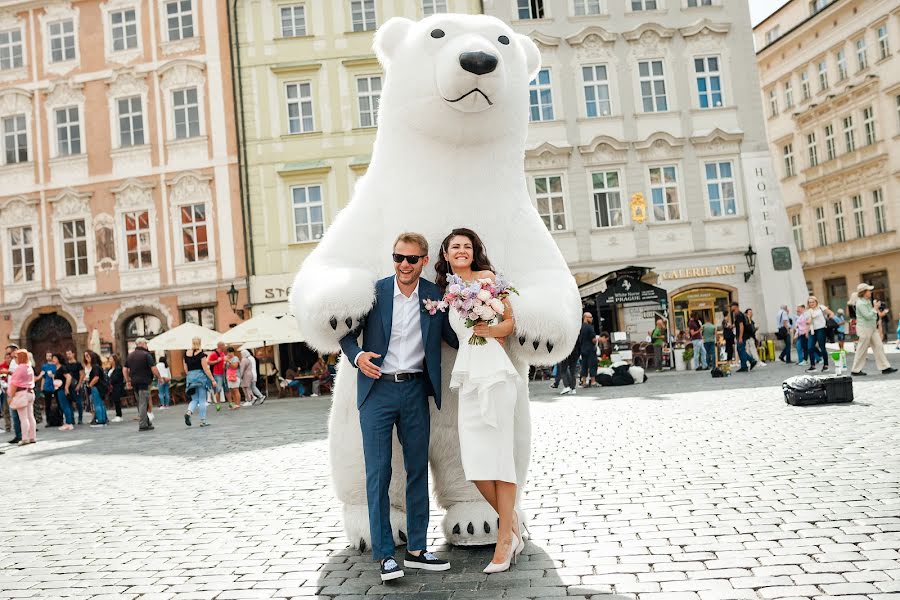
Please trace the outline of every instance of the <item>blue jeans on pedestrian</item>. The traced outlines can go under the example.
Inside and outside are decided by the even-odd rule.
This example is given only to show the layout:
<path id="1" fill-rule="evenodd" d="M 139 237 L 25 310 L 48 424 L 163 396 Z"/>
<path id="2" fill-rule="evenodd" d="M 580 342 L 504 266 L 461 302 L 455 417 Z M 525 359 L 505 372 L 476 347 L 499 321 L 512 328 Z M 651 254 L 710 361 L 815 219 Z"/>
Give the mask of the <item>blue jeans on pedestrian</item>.
<path id="1" fill-rule="evenodd" d="M 715 362 L 716 354 L 715 342 L 703 342 L 702 346 L 704 349 L 706 361 L 706 367 L 710 369 L 714 367 Z"/>
<path id="2" fill-rule="evenodd" d="M 740 369 L 747 369 L 749 364 L 751 363 L 751 359 L 747 353 L 745 346 L 746 341 L 740 341 L 742 342 L 735 341 L 736 348 L 740 361 Z"/>
<path id="3" fill-rule="evenodd" d="M 828 356 L 826 346 L 826 328 L 820 328 L 809 334 L 809 352 L 812 356 L 821 355 L 823 362 L 823 367 L 828 367 Z M 812 366 L 818 360 L 814 357 L 814 362 L 809 364 Z M 818 352 L 815 350 L 818 345 Z"/>
<path id="4" fill-rule="evenodd" d="M 796 340 L 796 344 L 798 363 L 804 363 L 808 358 L 808 346 L 807 335 L 798 336 Z"/>
<path id="5" fill-rule="evenodd" d="M 57 390 L 57 401 L 64 415 L 64 423 L 70 425 L 74 425 L 74 416 L 72 406 L 68 396 L 62 387 Z"/>
<path id="6" fill-rule="evenodd" d="M 104 402 L 99 391 L 95 386 L 91 390 L 91 397 L 94 409 L 95 421 L 99 424 L 106 424 L 108 421 L 107 413 Z"/>
<path id="7" fill-rule="evenodd" d="M 790 338 L 786 338 L 784 343 L 784 347 L 778 357 L 786 362 L 791 362 L 791 347 L 792 345 L 789 339 Z"/>
<path id="8" fill-rule="evenodd" d="M 69 393 L 69 399 L 70 403 L 74 403 L 77 408 L 78 414 L 78 424 L 83 424 L 83 418 L 84 406 L 82 394 L 80 390 L 76 391 L 72 386 Z"/>
<path id="9" fill-rule="evenodd" d="M 160 407 L 171 406 L 172 402 L 171 401 L 170 386 L 170 382 L 158 382 L 158 394 Z"/>
<path id="10" fill-rule="evenodd" d="M 187 409 L 193 414 L 196 412 L 202 422 L 206 421 L 207 400 L 208 394 L 208 390 L 201 387 L 197 387 L 192 390 L 191 400 Z"/>
<path id="11" fill-rule="evenodd" d="M 691 341 L 697 360 L 697 368 L 703 368 L 707 362 L 706 355 L 706 349 L 704 345 L 701 340 L 697 339 Z"/>

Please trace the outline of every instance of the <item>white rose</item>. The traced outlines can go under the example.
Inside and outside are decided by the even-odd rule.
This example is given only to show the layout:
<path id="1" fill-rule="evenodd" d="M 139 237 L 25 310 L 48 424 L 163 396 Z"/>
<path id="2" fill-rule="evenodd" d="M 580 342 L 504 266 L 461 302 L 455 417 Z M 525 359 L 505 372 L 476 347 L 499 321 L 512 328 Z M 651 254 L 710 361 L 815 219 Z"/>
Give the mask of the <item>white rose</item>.
<path id="1" fill-rule="evenodd" d="M 492 309 L 498 314 L 502 314 L 505 310 L 504 304 L 501 300 L 497 298 L 493 298 L 489 303 Z"/>
<path id="2" fill-rule="evenodd" d="M 479 291 L 477 295 L 478 299 L 482 301 L 482 302 L 486 302 L 490 301 L 492 297 L 490 292 L 487 290 L 483 289 Z"/>

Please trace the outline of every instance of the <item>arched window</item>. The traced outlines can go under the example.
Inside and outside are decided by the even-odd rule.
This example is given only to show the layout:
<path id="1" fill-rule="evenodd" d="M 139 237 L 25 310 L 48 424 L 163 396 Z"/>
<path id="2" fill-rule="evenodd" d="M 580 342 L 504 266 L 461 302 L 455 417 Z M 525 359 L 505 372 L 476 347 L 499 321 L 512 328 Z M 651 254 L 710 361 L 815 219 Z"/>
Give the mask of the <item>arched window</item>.
<path id="1" fill-rule="evenodd" d="M 151 314 L 138 314 L 127 320 L 125 324 L 124 333 L 128 354 L 135 349 L 135 340 L 141 337 L 151 339 L 162 332 L 163 325 L 161 320 L 157 317 Z"/>

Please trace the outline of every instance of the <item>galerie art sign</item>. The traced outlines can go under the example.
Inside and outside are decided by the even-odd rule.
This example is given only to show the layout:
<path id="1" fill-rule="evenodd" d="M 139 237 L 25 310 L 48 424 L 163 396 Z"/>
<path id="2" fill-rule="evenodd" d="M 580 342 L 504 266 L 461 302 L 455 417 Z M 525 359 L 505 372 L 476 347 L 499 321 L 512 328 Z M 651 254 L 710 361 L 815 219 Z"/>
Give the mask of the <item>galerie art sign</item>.
<path id="1" fill-rule="evenodd" d="M 697 278 L 701 278 L 726 275 L 733 275 L 737 273 L 737 266 L 734 264 L 726 265 L 698 267 L 689 267 L 663 272 L 661 276 L 663 280 L 671 280 Z"/>

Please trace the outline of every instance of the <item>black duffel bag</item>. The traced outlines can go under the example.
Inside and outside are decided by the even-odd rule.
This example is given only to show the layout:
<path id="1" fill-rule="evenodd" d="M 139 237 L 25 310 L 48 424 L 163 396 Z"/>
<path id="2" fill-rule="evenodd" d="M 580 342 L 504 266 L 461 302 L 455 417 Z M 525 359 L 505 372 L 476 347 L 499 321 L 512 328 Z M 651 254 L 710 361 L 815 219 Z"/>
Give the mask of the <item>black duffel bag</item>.
<path id="1" fill-rule="evenodd" d="M 799 406 L 813 405 L 831 403 L 852 402 L 853 398 L 852 387 L 852 381 L 849 376 L 837 377 L 819 377 L 807 375 L 799 375 L 788 379 L 782 383 L 785 400 L 788 404 Z"/>

